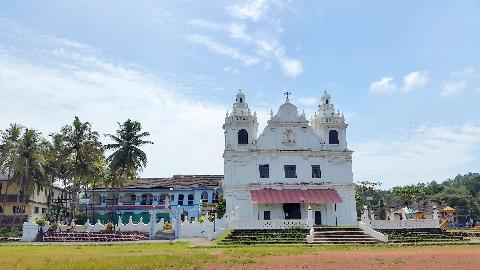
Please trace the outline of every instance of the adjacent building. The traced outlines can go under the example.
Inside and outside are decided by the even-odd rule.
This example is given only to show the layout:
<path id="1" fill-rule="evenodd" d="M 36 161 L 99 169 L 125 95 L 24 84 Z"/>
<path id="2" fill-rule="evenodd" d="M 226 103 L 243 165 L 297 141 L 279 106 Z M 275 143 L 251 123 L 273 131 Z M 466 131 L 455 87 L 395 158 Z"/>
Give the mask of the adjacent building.
<path id="1" fill-rule="evenodd" d="M 13 226 L 19 228 L 22 226 L 23 222 L 28 220 L 29 218 L 36 219 L 46 215 L 50 211 L 52 214 L 56 212 L 58 206 L 58 202 L 68 201 L 68 199 L 71 199 L 71 194 L 64 189 L 59 187 L 42 187 L 35 184 L 32 191 L 28 192 L 24 192 L 19 189 L 18 185 L 11 181 L 9 182 L 5 175 L 0 175 L 0 227 L 2 228 L 11 227 L 14 220 L 15 219 Z M 69 209 L 68 205 L 64 204 L 63 205 L 65 209 Z"/>
<path id="2" fill-rule="evenodd" d="M 321 103 L 312 119 L 308 121 L 304 112 L 299 113 L 297 107 L 290 102 L 287 91 L 285 101 L 274 115 L 272 111 L 266 126 L 258 136 L 258 125 L 256 112 L 250 110 L 244 92 L 238 90 L 232 112 L 227 112 L 223 126 L 225 137 L 223 191 L 227 206 L 227 213 L 238 210 L 241 220 L 306 219 L 309 206 L 313 210 L 315 223 L 319 225 L 356 225 L 355 190 L 352 171 L 352 151 L 347 147 L 346 134 L 347 125 L 343 114 L 335 110 L 330 95 L 325 92 L 321 99 Z"/>
<path id="3" fill-rule="evenodd" d="M 182 220 L 186 220 L 190 221 L 198 218 L 202 215 L 201 206 L 216 204 L 218 201 L 223 175 L 173 175 L 175 176 L 164 178 L 141 178 L 124 188 L 119 190 L 115 190 L 104 188 L 95 189 L 95 192 L 88 191 L 88 197 L 91 198 L 90 203 L 83 206 L 90 219 L 105 221 L 112 220 L 116 221 L 118 216 L 121 216 L 123 222 L 128 222 L 129 217 L 132 216 L 133 221 L 138 222 L 141 217 L 144 222 L 149 222 L 150 216 L 149 211 L 153 209 L 157 210 L 157 219 L 164 218 L 168 221 L 170 218 L 169 212 L 173 211 L 180 211 Z"/>

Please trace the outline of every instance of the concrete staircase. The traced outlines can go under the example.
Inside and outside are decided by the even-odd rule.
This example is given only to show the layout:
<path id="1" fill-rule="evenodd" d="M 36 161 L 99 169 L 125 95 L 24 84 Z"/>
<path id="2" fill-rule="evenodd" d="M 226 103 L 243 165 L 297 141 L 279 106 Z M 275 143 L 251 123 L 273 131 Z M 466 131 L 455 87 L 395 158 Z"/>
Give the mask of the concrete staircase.
<path id="1" fill-rule="evenodd" d="M 381 232 L 388 235 L 389 241 L 391 243 L 409 243 L 442 242 L 460 242 L 465 240 L 463 236 L 456 235 L 444 232 L 440 229 L 428 228 L 422 229 L 421 227 L 416 229 L 408 229 L 386 230 L 377 230 Z"/>
<path id="2" fill-rule="evenodd" d="M 306 244 L 306 236 L 308 233 L 308 229 L 271 229 L 267 230 L 243 229 L 235 229 L 227 236 L 218 243 L 221 245 L 275 245 L 298 244 Z"/>
<path id="3" fill-rule="evenodd" d="M 314 235 L 313 244 L 370 244 L 381 243 L 379 241 L 369 235 L 364 233 L 363 230 L 357 227 L 326 227 L 314 226 Z"/>

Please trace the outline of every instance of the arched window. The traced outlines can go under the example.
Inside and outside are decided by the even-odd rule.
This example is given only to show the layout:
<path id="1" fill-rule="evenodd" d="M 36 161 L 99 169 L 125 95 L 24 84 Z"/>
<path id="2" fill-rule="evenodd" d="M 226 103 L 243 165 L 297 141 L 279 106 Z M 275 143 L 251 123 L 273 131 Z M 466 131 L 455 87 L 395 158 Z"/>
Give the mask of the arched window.
<path id="1" fill-rule="evenodd" d="M 208 203 L 208 193 L 205 191 L 203 191 L 201 195 L 201 198 L 202 202 Z"/>
<path id="2" fill-rule="evenodd" d="M 178 197 L 178 205 L 183 205 L 184 197 L 184 195 L 183 194 L 179 194 Z"/>
<path id="3" fill-rule="evenodd" d="M 329 144 L 339 144 L 338 135 L 338 131 L 334 130 L 330 130 L 329 133 Z"/>
<path id="4" fill-rule="evenodd" d="M 214 191 L 212 194 L 212 203 L 218 203 L 218 198 L 219 196 L 217 191 Z"/>
<path id="5" fill-rule="evenodd" d="M 193 205 L 194 203 L 194 195 L 193 194 L 189 194 L 188 197 L 188 205 Z"/>
<path id="6" fill-rule="evenodd" d="M 238 136 L 238 144 L 248 144 L 248 133 L 245 129 L 241 129 L 240 131 L 239 129 Z"/>

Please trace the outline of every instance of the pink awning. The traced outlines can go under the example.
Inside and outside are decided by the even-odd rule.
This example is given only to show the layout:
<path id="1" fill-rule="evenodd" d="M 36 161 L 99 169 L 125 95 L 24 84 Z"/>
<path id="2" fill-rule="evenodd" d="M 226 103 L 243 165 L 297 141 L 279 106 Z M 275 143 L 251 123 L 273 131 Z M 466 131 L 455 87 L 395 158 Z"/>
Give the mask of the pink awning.
<path id="1" fill-rule="evenodd" d="M 311 203 L 315 204 L 324 203 L 341 203 L 342 200 L 337 191 L 333 189 L 309 189 L 305 190 L 295 189 L 288 189 L 278 190 L 267 188 L 268 189 L 254 190 L 250 190 L 251 195 L 253 203 Z"/>

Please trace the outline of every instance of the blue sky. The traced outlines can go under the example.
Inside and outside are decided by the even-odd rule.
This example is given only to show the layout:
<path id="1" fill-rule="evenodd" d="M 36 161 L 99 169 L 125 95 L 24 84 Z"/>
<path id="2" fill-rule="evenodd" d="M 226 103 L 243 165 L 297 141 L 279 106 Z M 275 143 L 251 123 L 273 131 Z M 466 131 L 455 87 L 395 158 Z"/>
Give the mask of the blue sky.
<path id="1" fill-rule="evenodd" d="M 348 144 L 354 152 L 354 179 L 382 181 L 386 187 L 420 181 L 441 180 L 463 173 L 480 170 L 480 49 L 480 1 L 302 1 L 252 0 L 242 1 L 6 1 L 0 2 L 0 128 L 5 129 L 10 122 L 18 122 L 47 134 L 72 121 L 74 114 L 90 122 L 103 133 L 112 132 L 117 122 L 130 117 L 142 122 L 156 144 L 147 148 L 150 163 L 142 175 L 149 176 L 196 173 L 222 173 L 223 132 L 221 128 L 225 111 L 231 107 L 236 89 L 244 88 L 251 108 L 256 109 L 264 126 L 270 109 L 277 110 L 286 88 L 292 93 L 292 100 L 309 116 L 313 115 L 323 90 L 329 91 L 336 106 L 346 114 L 349 123 Z"/>

